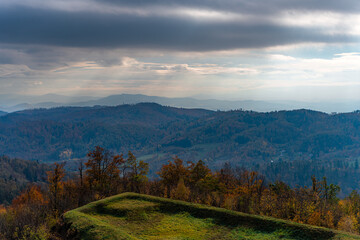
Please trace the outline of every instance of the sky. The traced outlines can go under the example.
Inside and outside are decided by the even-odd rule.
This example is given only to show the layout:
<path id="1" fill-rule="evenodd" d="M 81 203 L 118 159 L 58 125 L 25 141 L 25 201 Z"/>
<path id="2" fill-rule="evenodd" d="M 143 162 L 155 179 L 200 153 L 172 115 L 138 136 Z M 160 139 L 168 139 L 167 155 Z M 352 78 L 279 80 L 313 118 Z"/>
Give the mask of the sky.
<path id="1" fill-rule="evenodd" d="M 346 101 L 360 100 L 360 1 L 356 0 L 250 0 L 22 0 L 0 0 L 0 94 L 41 95 L 51 93 L 70 95 L 81 95 L 104 96 L 113 94 L 132 93 L 171 97 L 190 97 L 238 100 Z"/>

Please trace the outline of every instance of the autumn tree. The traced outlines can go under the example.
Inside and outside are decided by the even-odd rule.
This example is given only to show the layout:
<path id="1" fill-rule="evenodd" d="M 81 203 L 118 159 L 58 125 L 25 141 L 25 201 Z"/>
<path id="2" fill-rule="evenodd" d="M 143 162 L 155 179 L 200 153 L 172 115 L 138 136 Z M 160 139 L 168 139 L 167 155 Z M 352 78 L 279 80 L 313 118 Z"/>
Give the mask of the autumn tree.
<path id="1" fill-rule="evenodd" d="M 54 165 L 54 169 L 52 171 L 48 171 L 47 174 L 47 178 L 49 185 L 49 193 L 50 207 L 55 216 L 59 215 L 62 209 L 61 207 L 61 203 L 63 194 L 63 188 L 64 182 L 63 184 L 63 179 L 65 175 L 64 164 L 55 163 Z"/>
<path id="2" fill-rule="evenodd" d="M 99 198 L 106 197 L 118 192 L 119 182 L 120 166 L 124 164 L 124 160 L 122 155 L 114 155 L 109 151 L 101 147 L 97 146 L 96 145 L 95 149 L 87 154 L 89 160 L 84 164 L 87 168 L 86 173 L 86 177 L 90 187 L 92 191 L 95 191 Z"/>
<path id="3" fill-rule="evenodd" d="M 86 190 L 84 180 L 84 162 L 82 158 L 79 162 L 78 169 L 78 180 L 79 178 L 78 185 L 79 185 L 78 188 L 79 195 L 78 198 L 78 206 L 82 206 L 84 204 L 85 200 Z"/>
<path id="4" fill-rule="evenodd" d="M 218 179 L 214 176 L 209 168 L 205 164 L 201 159 L 195 164 L 191 164 L 190 166 L 189 181 L 191 189 L 192 189 L 191 194 L 191 200 L 202 203 L 207 203 L 209 204 L 213 202 L 212 195 L 215 191 L 220 191 L 219 183 Z"/>
<path id="5" fill-rule="evenodd" d="M 188 180 L 190 173 L 190 168 L 189 166 L 185 166 L 184 167 L 183 162 L 180 158 L 176 157 L 172 161 L 174 162 L 168 161 L 168 164 L 166 164 L 162 165 L 161 169 L 158 173 L 159 177 L 160 175 L 161 183 L 165 186 L 166 190 L 165 195 L 169 196 L 172 189 L 177 186 L 178 183 L 181 178 L 186 182 L 188 182 Z M 191 165 L 190 163 L 189 161 L 189 165 Z"/>
<path id="6" fill-rule="evenodd" d="M 130 150 L 128 153 L 128 157 L 126 161 L 126 164 L 128 169 L 126 174 L 127 174 L 129 181 L 130 186 L 130 190 L 139 193 L 141 192 L 141 189 L 144 183 L 147 182 L 147 174 L 149 170 L 149 165 L 143 161 L 138 161 L 134 155 Z"/>
<path id="7" fill-rule="evenodd" d="M 346 204 L 342 204 L 344 209 L 345 213 L 350 214 L 352 214 L 360 217 L 360 194 L 355 190 L 353 190 L 350 195 L 343 200 L 344 201 L 348 204 L 344 205 Z"/>
<path id="8" fill-rule="evenodd" d="M 176 188 L 174 188 L 171 192 L 171 196 L 169 197 L 176 199 L 186 201 L 189 199 L 190 191 L 190 189 L 189 188 L 185 186 L 184 180 L 181 177 L 178 183 Z"/>
<path id="9" fill-rule="evenodd" d="M 48 202 L 46 196 L 40 186 L 34 185 L 28 188 L 17 197 L 13 200 L 11 205 L 4 214 L 7 221 L 2 232 L 5 236 L 1 239 L 41 239 L 35 237 L 39 237 L 40 228 L 45 228 L 44 220 L 47 216 L 47 208 Z M 48 236 L 48 232 L 44 234 Z"/>
<path id="10" fill-rule="evenodd" d="M 191 166 L 190 173 L 190 181 L 192 184 L 196 184 L 199 181 L 203 179 L 209 174 L 211 173 L 211 171 L 205 164 L 202 160 L 199 160 L 192 168 Z"/>
<path id="11" fill-rule="evenodd" d="M 341 218 L 338 223 L 338 227 L 336 227 L 340 230 L 349 232 L 354 233 L 358 233 L 359 228 L 359 224 L 355 216 L 351 215 L 346 215 Z"/>
<path id="12" fill-rule="evenodd" d="M 258 172 L 243 170 L 240 175 L 239 184 L 235 191 L 239 196 L 237 210 L 244 212 L 259 213 L 256 209 L 260 204 L 261 197 L 264 189 L 264 178 L 257 173 Z"/>
<path id="13" fill-rule="evenodd" d="M 216 174 L 219 181 L 227 191 L 229 193 L 230 193 L 236 188 L 237 184 L 237 180 L 233 170 L 229 162 L 226 162 L 222 168 Z"/>
<path id="14" fill-rule="evenodd" d="M 47 201 L 44 195 L 42 190 L 41 190 L 40 186 L 36 185 L 33 185 L 27 189 L 21 194 L 15 198 L 12 202 L 12 206 L 15 207 L 19 207 L 25 205 L 46 205 L 47 203 Z"/>
<path id="15" fill-rule="evenodd" d="M 294 206 L 294 198 L 295 194 L 293 190 L 285 183 L 280 181 L 276 181 L 275 183 L 270 183 L 267 189 L 265 189 L 261 197 L 260 208 L 261 208 L 260 212 L 265 215 L 272 216 L 279 218 L 288 219 L 292 219 L 295 217 Z"/>
<path id="16" fill-rule="evenodd" d="M 330 203 L 330 204 L 334 203 L 338 201 L 337 195 L 340 191 L 340 187 L 337 185 L 331 183 L 330 186 L 327 182 L 327 178 L 325 177 L 322 178 L 324 179 L 320 182 L 321 188 L 320 197 L 324 200 L 325 204 Z"/>
<path id="17" fill-rule="evenodd" d="M 360 194 L 355 190 L 353 191 L 352 191 L 350 195 L 343 199 L 338 202 L 340 206 L 341 210 L 341 212 L 343 215 L 339 221 L 338 225 L 338 229 L 346 231 L 355 232 L 360 232 Z"/>

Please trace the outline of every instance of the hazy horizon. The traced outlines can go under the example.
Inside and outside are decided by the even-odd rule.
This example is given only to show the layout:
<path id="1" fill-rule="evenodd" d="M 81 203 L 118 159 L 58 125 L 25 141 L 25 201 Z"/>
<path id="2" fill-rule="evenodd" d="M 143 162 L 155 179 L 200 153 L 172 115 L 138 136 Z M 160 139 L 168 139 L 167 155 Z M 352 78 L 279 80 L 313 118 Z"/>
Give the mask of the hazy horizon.
<path id="1" fill-rule="evenodd" d="M 184 108 L 199 108 L 211 110 L 219 110 L 224 111 L 241 109 L 262 112 L 266 112 L 286 110 L 308 109 L 328 113 L 343 113 L 356 111 L 360 109 L 360 101 L 320 101 L 316 102 L 277 100 L 279 101 L 251 100 L 247 99 L 233 100 L 191 97 L 170 97 L 152 96 L 140 94 L 127 94 L 125 93 L 106 96 L 82 96 L 80 95 L 70 96 L 54 94 L 36 95 L 22 95 L 0 94 L 0 111 L 10 112 L 14 112 L 27 109 L 45 108 L 64 107 L 68 106 L 87 107 L 95 106 L 99 105 L 104 106 L 115 106 L 125 104 L 135 104 L 143 102 L 153 102 L 161 105 Z"/>
<path id="2" fill-rule="evenodd" d="M 340 103 L 345 102 L 360 101 L 360 99 L 345 99 L 347 98 L 337 99 L 318 100 L 312 99 L 303 100 L 281 99 L 254 98 L 230 97 L 225 96 L 221 97 L 216 97 L 212 95 L 201 94 L 195 95 L 181 95 L 176 97 L 169 95 L 144 94 L 139 92 L 121 92 L 109 94 L 103 93 L 86 94 L 85 92 L 71 93 L 73 94 L 65 93 L 59 93 L 49 92 L 44 94 L 38 93 L 40 94 L 28 94 L 10 93 L 0 94 L 0 98 L 2 96 L 17 97 L 15 96 L 32 97 L 58 96 L 65 97 L 69 97 L 69 99 L 79 97 L 105 98 L 110 96 L 123 95 L 142 95 L 152 97 L 161 97 L 173 99 L 182 98 L 190 98 L 198 100 L 208 100 L 231 101 L 255 101 L 278 102 L 293 102 L 316 103 L 330 103 L 335 102 Z"/>

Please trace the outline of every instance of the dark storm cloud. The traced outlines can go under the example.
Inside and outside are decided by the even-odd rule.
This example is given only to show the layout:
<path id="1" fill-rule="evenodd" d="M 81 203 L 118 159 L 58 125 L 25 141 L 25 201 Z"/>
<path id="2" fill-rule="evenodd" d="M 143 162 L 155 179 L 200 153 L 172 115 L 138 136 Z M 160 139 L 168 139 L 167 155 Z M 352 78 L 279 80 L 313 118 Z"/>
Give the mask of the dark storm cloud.
<path id="1" fill-rule="evenodd" d="M 62 11 L 54 9 L 39 9 L 28 7 L 5 7 L 0 9 L 0 42 L 14 44 L 32 44 L 73 47 L 118 48 L 139 48 L 164 49 L 186 51 L 198 51 L 221 50 L 239 48 L 257 48 L 287 44 L 307 42 L 320 42 L 331 43 L 356 41 L 350 36 L 345 35 L 325 34 L 320 29 L 288 26 L 272 23 L 237 21 L 199 21 L 193 18 L 163 15 L 114 14 L 92 11 Z"/>

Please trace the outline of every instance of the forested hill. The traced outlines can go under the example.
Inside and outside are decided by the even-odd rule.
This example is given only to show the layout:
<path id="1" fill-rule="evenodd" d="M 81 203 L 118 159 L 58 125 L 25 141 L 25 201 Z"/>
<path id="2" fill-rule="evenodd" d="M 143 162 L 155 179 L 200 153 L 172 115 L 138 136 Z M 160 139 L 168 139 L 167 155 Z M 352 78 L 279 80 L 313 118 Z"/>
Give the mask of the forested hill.
<path id="1" fill-rule="evenodd" d="M 360 116 L 358 112 L 331 115 L 319 112 L 307 110 L 284 111 L 265 113 L 260 113 L 248 111 L 238 111 L 216 112 L 198 109 L 183 109 L 163 106 L 152 103 L 144 103 L 133 105 L 123 105 L 115 107 L 66 107 L 47 109 L 28 110 L 8 114 L 0 118 L 0 153 L 14 157 L 44 161 L 59 160 L 62 152 L 69 149 L 73 154 L 68 158 L 84 157 L 88 150 L 97 145 L 119 152 L 131 150 L 140 155 L 155 154 L 159 159 L 164 153 L 177 154 L 185 159 L 194 158 L 207 160 L 211 166 L 220 161 L 235 161 L 246 165 L 250 164 L 282 160 L 308 159 L 345 158 L 358 156 L 360 152 Z"/>
<path id="2" fill-rule="evenodd" d="M 7 113 L 8 112 L 0 111 L 0 116 L 6 115 Z"/>
<path id="3" fill-rule="evenodd" d="M 201 117 L 211 113 L 209 110 L 197 109 L 184 109 L 180 108 L 166 107 L 153 103 L 141 103 L 134 105 L 121 105 L 114 107 L 105 106 L 85 107 L 61 107 L 49 109 L 39 109 L 18 111 L 7 115 L 0 120 L 3 123 L 9 123 L 31 121 L 45 121 L 68 122 L 75 122 L 94 121 L 106 124 L 123 124 L 128 123 L 146 125 L 158 125 L 176 120 L 191 120 L 195 118 Z"/>
<path id="4" fill-rule="evenodd" d="M 46 180 L 46 171 L 50 170 L 49 165 L 41 164 L 35 161 L 24 160 L 20 159 L 12 159 L 8 157 L 4 156 L 0 156 L 0 204 L 10 204 L 14 197 L 15 197 L 31 183 L 44 183 Z"/>
<path id="5" fill-rule="evenodd" d="M 83 158 L 89 150 L 98 145 L 118 153 L 125 153 L 130 149 L 138 157 L 149 162 L 152 169 L 158 169 L 160 165 L 176 155 L 185 160 L 204 160 L 210 167 L 218 168 L 228 161 L 235 165 L 259 169 L 266 168 L 273 178 L 281 176 L 289 161 L 305 164 L 303 169 L 312 170 L 314 174 L 330 171 L 336 176 L 337 169 L 357 169 L 360 152 L 360 113 L 328 114 L 307 110 L 282 111 L 266 113 L 247 111 L 213 111 L 197 109 L 186 109 L 167 107 L 152 103 L 142 103 L 134 105 L 123 105 L 115 107 L 63 107 L 59 108 L 30 110 L 12 113 L 0 117 L 0 153 L 14 157 L 44 161 L 67 160 Z"/>
<path id="6" fill-rule="evenodd" d="M 73 153 L 68 158 L 83 158 L 89 150 L 98 145 L 120 152 L 131 150 L 140 150 L 144 152 L 149 152 L 167 136 L 171 135 L 181 127 L 194 120 L 213 113 L 211 111 L 199 109 L 183 109 L 167 107 L 152 103 L 143 103 L 135 105 L 123 105 L 115 107 L 64 107 L 49 109 L 26 110 L 8 114 L 0 118 L 0 153 L 10 156 L 45 161 L 61 160 L 64 151 Z"/>

